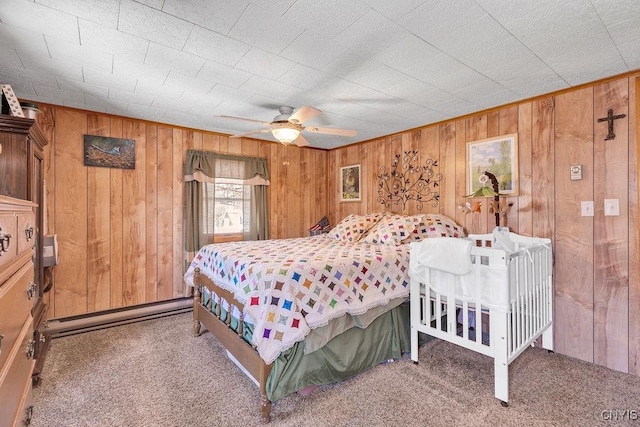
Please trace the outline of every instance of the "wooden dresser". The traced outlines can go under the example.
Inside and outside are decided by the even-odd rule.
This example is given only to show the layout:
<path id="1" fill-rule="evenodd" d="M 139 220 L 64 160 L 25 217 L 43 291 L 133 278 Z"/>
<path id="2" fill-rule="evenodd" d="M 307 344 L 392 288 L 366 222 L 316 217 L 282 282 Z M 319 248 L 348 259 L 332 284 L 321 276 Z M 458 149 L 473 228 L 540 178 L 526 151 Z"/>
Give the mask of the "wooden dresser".
<path id="1" fill-rule="evenodd" d="M 0 427 L 22 425 L 30 420 L 32 409 L 30 401 L 31 387 L 39 384 L 41 371 L 50 343 L 50 338 L 46 332 L 47 308 L 43 298 L 44 269 L 42 259 L 43 238 L 42 234 L 44 213 L 42 209 L 44 197 L 44 148 L 48 143 L 33 119 L 0 115 L 0 338 Z"/>

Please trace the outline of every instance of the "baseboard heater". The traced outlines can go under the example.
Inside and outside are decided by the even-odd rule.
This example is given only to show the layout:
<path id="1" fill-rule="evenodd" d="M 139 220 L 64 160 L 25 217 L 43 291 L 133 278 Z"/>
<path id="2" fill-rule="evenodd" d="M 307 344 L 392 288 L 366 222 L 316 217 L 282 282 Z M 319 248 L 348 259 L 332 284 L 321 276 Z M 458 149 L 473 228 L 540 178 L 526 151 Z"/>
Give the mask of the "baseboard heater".
<path id="1" fill-rule="evenodd" d="M 188 312 L 193 310 L 193 299 L 190 297 L 159 302 L 103 311 L 84 315 L 72 316 L 53 319 L 48 322 L 47 333 L 53 338 L 76 334 L 140 321 L 153 319 Z"/>

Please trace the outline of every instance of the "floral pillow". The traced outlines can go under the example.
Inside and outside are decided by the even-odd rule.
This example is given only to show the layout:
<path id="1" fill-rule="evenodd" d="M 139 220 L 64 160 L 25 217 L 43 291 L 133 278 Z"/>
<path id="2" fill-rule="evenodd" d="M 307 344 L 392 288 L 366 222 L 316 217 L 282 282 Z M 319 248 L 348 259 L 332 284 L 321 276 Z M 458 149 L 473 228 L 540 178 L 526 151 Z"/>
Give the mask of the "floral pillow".
<path id="1" fill-rule="evenodd" d="M 438 214 L 424 214 L 420 222 L 413 231 L 410 240 L 417 241 L 427 238 L 442 237 L 465 237 L 466 235 L 463 228 L 455 223 L 453 220 L 444 215 Z"/>
<path id="2" fill-rule="evenodd" d="M 362 236 L 379 221 L 383 214 L 375 213 L 364 215 L 351 214 L 341 220 L 329 233 L 330 236 L 338 240 L 353 242 L 359 241 Z"/>
<path id="3" fill-rule="evenodd" d="M 415 228 L 421 222 L 421 216 L 408 216 L 396 214 L 387 214 L 371 229 L 361 241 L 366 243 L 377 244 L 398 245 L 402 243 L 411 236 Z"/>

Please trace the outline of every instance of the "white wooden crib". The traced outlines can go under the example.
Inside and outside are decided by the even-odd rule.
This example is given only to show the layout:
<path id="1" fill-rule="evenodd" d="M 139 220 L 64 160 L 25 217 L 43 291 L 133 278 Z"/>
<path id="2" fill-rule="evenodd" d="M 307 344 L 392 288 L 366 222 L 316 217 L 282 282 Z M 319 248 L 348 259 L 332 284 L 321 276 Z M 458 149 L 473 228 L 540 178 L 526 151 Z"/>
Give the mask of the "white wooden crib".
<path id="1" fill-rule="evenodd" d="M 418 332 L 424 333 L 494 358 L 495 396 L 504 406 L 508 406 L 509 390 L 508 366 L 516 357 L 542 335 L 542 348 L 553 350 L 552 299 L 552 248 L 550 239 L 525 237 L 510 232 L 505 228 L 496 228 L 492 234 L 469 235 L 466 242 L 459 239 L 432 239 L 411 243 L 410 277 L 411 331 L 411 359 L 418 363 Z"/>

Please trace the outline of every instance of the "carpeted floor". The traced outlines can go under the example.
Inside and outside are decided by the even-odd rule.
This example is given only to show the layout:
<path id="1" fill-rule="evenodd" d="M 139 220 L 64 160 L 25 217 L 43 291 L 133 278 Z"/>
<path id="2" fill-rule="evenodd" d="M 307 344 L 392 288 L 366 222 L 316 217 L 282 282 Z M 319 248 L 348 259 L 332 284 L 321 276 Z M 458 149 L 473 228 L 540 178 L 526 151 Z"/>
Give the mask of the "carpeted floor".
<path id="1" fill-rule="evenodd" d="M 414 364 L 407 358 L 378 366 L 350 380 L 316 390 L 308 396 L 293 394 L 273 404 L 271 425 L 276 426 L 430 426 L 449 425 L 472 426 L 614 426 L 627 425 L 640 426 L 640 378 L 620 373 L 536 348 L 528 349 L 510 365 L 510 406 L 504 409 L 493 396 L 493 359 L 439 340 L 432 340 L 420 349 L 420 364 Z M 260 425 L 258 388 L 227 358 L 223 349 L 209 333 L 195 339 L 191 334 L 192 314 L 188 313 L 55 339 L 44 367 L 42 385 L 34 390 L 34 427 L 113 426 L 249 426 Z"/>

